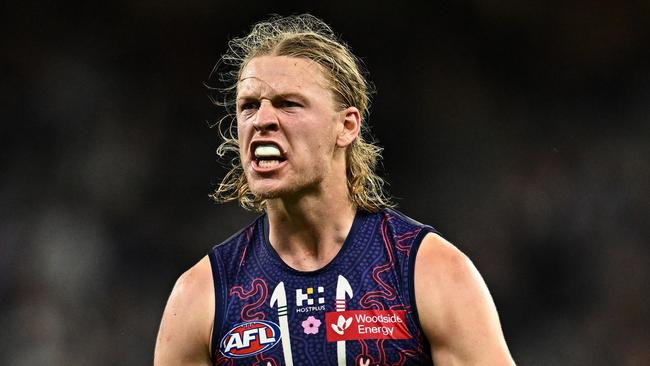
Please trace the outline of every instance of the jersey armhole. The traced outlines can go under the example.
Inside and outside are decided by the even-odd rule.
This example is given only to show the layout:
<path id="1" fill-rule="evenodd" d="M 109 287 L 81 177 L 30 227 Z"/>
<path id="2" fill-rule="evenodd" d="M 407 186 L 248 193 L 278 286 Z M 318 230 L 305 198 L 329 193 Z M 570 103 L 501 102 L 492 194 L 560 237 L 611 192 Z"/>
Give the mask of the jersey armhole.
<path id="1" fill-rule="evenodd" d="M 221 261 L 218 260 L 216 250 L 212 249 L 208 254 L 211 266 L 214 289 L 215 303 L 214 315 L 212 331 L 210 343 L 211 347 L 210 352 L 210 359 L 214 364 L 214 357 L 219 348 L 219 338 L 221 334 L 220 328 L 223 321 L 222 309 L 224 305 L 223 300 L 225 298 L 222 293 L 221 278 L 219 277 Z"/>
<path id="2" fill-rule="evenodd" d="M 418 233 L 411 246 L 411 254 L 409 260 L 409 275 L 408 279 L 409 293 L 410 300 L 413 317 L 414 322 L 421 332 L 423 337 L 427 341 L 426 347 L 429 347 L 428 342 L 429 342 L 425 335 L 421 324 L 419 318 L 415 294 L 414 276 L 415 274 L 415 265 L 418 251 L 425 236 L 430 233 L 438 234 L 437 230 L 429 226 L 423 226 L 422 230 Z"/>

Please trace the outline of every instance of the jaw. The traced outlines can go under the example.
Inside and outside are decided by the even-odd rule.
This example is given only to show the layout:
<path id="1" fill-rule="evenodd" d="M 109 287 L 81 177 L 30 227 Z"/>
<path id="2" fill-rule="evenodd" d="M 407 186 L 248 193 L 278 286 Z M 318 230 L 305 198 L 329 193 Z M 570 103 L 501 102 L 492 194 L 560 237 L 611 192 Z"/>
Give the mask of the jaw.
<path id="1" fill-rule="evenodd" d="M 272 198 L 277 196 L 282 192 L 286 190 L 286 186 L 284 174 L 280 174 L 280 169 L 276 169 L 260 168 L 255 162 L 251 161 L 247 165 L 245 173 L 248 186 L 251 192 L 258 196 L 265 198 Z"/>
<path id="2" fill-rule="evenodd" d="M 348 194 L 345 153 L 337 154 L 333 158 L 327 153 L 313 151 L 300 150 L 299 153 L 287 157 L 287 159 L 270 168 L 261 168 L 249 154 L 242 157 L 245 169 L 245 174 L 250 191 L 256 195 L 265 199 L 279 199 L 288 204 L 304 201 L 303 199 L 327 202 L 331 199 L 338 199 L 342 196 L 347 198 Z M 311 157 L 304 156 L 312 153 Z"/>
<path id="3" fill-rule="evenodd" d="M 249 188 L 252 193 L 265 199 L 285 198 L 294 197 L 307 194 L 313 190 L 314 186 L 318 186 L 318 178 L 309 173 L 298 174 L 291 170 L 289 165 L 286 161 L 279 164 L 276 168 L 267 169 L 261 168 L 253 162 L 249 163 L 246 173 L 246 177 Z"/>
<path id="4" fill-rule="evenodd" d="M 347 179 L 344 173 L 340 174 L 329 174 L 329 169 L 326 168 L 321 171 L 302 172 L 299 174 L 292 171 L 285 171 L 281 174 L 265 177 L 254 173 L 247 176 L 249 188 L 254 194 L 265 199 L 281 201 L 283 206 L 301 205 L 307 202 L 329 204 L 333 201 L 348 196 Z"/>

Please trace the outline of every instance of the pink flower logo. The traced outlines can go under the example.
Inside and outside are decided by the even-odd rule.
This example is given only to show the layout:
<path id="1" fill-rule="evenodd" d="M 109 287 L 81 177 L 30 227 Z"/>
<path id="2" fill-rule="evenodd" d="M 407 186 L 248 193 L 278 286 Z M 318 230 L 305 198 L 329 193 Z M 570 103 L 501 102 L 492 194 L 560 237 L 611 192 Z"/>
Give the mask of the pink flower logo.
<path id="1" fill-rule="evenodd" d="M 319 330 L 319 326 L 321 325 L 321 321 L 313 316 L 309 316 L 307 319 L 302 322 L 302 326 L 305 334 L 317 334 Z"/>

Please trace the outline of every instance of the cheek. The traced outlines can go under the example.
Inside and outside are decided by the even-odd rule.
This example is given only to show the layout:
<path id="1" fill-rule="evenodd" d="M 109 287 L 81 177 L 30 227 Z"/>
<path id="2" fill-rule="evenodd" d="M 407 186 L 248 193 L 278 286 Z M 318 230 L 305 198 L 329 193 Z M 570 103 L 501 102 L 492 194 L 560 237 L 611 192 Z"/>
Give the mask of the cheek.
<path id="1" fill-rule="evenodd" d="M 245 124 L 239 123 L 238 123 L 234 126 L 236 127 L 236 131 L 234 131 L 235 136 L 237 140 L 241 147 L 248 140 L 251 138 L 248 135 L 248 131 Z M 226 135 L 228 134 L 227 132 Z"/>
<path id="2" fill-rule="evenodd" d="M 246 159 L 248 154 L 247 153 L 247 147 L 248 143 L 241 135 L 237 137 L 239 156 L 242 161 Z"/>

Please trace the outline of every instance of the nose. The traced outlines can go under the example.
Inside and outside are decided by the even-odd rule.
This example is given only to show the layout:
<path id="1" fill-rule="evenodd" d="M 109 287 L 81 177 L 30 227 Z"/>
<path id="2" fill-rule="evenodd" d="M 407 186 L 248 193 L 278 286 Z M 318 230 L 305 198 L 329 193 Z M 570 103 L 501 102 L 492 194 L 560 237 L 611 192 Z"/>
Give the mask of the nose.
<path id="1" fill-rule="evenodd" d="M 260 104 L 259 108 L 257 112 L 256 117 L 253 123 L 254 128 L 259 132 L 270 131 L 276 131 L 278 128 L 278 119 L 277 115 L 276 110 L 270 101 L 264 99 Z"/>

